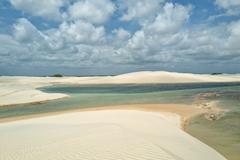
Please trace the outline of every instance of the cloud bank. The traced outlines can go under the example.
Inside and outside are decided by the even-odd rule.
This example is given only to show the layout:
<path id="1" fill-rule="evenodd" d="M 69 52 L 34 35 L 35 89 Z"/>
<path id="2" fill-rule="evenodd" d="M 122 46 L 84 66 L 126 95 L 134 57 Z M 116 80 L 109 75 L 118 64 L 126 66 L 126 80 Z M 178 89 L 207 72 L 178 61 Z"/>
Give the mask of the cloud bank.
<path id="1" fill-rule="evenodd" d="M 90 73 L 98 73 L 99 69 L 103 68 L 106 70 L 100 73 L 112 73 L 142 69 L 146 70 L 151 69 L 156 70 L 163 69 L 181 71 L 206 72 L 220 70 L 228 65 L 230 66 L 228 71 L 239 72 L 240 69 L 231 70 L 233 68 L 240 67 L 240 48 L 238 43 L 240 40 L 240 19 L 236 18 L 229 22 L 222 21 L 213 25 L 204 23 L 196 25 L 191 23 L 196 7 L 189 2 L 188 4 L 174 3 L 170 1 L 162 0 L 130 0 L 126 1 L 120 0 L 115 1 L 107 0 L 96 1 L 94 0 L 44 0 L 40 1 L 24 0 L 10 0 L 9 2 L 14 9 L 23 14 L 13 22 L 11 31 L 8 33 L 0 33 L 0 64 L 2 73 L 7 66 L 47 67 L 59 67 L 82 68 L 91 70 Z M 229 15 L 239 15 L 240 5 L 239 0 L 216 0 L 213 5 Z M 48 24 L 49 27 L 42 29 L 37 22 L 33 23 L 34 17 L 40 17 L 47 22 L 52 21 L 58 25 L 52 26 Z M 205 66 L 213 66 L 212 70 L 208 70 Z M 203 69 L 197 68 L 204 65 Z M 131 25 L 136 26 L 131 29 Z M 25 13 L 31 17 L 25 16 Z"/>

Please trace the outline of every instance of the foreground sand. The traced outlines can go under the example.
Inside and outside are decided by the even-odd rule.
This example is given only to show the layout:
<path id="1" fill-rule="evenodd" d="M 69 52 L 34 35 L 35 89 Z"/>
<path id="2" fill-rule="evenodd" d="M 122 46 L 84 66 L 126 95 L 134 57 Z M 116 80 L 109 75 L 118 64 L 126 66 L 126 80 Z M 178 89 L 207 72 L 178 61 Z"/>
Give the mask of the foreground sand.
<path id="1" fill-rule="evenodd" d="M 58 115 L 17 121 L 0 124 L 0 159 L 9 160 L 33 160 L 52 159 L 56 160 L 65 159 L 104 160 L 128 159 L 145 160 L 147 159 L 162 160 L 226 160 L 214 150 L 181 130 L 180 123 L 181 117 L 172 113 L 165 113 L 161 112 L 157 113 L 131 110 L 104 110 L 102 111 L 92 111 L 69 113 Z"/>
<path id="2" fill-rule="evenodd" d="M 180 83 L 203 82 L 240 82 L 240 74 L 230 75 L 203 75 L 197 74 L 177 73 L 169 72 L 158 71 L 154 72 L 139 72 L 126 74 L 115 76 L 86 77 L 64 77 L 60 78 L 48 77 L 0 77 L 0 106 L 28 103 L 33 103 L 67 97 L 69 96 L 64 94 L 50 93 L 45 93 L 36 89 L 37 88 L 57 84 L 77 84 L 81 85 L 98 84 L 123 84 L 132 83 L 136 84 L 151 83 Z"/>

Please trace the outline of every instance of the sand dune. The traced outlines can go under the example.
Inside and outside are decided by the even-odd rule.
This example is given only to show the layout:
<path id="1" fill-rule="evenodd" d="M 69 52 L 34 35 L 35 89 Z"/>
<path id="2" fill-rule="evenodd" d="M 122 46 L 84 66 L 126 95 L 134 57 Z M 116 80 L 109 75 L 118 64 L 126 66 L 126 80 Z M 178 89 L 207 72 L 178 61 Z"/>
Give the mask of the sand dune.
<path id="1" fill-rule="evenodd" d="M 56 84 L 77 84 L 81 85 L 86 84 L 122 84 L 133 83 L 137 84 L 150 83 L 178 83 L 201 82 L 240 82 L 240 74 L 230 75 L 205 75 L 185 73 L 179 73 L 159 71 L 153 72 L 145 72 L 139 72 L 131 73 L 115 76 L 110 76 L 88 77 L 64 77 L 60 78 L 50 77 L 0 77 L 0 106 L 6 105 L 10 105 L 24 103 L 30 103 L 61 98 L 66 97 L 68 95 L 60 94 L 55 94 L 43 93 L 35 88 Z"/>
<path id="2" fill-rule="evenodd" d="M 12 83 L 6 82 L 8 83 L 0 83 L 0 106 L 10 105 L 28 103 L 32 103 L 44 101 L 57 99 L 61 98 L 68 97 L 68 95 L 56 93 L 51 94 L 42 92 L 43 91 L 38 90 L 31 86 L 31 83 L 27 84 L 21 84 L 17 82 Z"/>
<path id="3" fill-rule="evenodd" d="M 152 72 L 148 71 L 144 71 L 146 72 L 138 72 L 125 74 L 114 77 L 115 81 L 123 83 L 183 83 L 202 82 L 235 82 L 240 81 L 240 75 L 236 74 L 237 75 L 225 75 L 227 74 L 219 75 L 197 74 L 185 73 L 177 73 L 173 72 L 157 71 Z"/>
<path id="4" fill-rule="evenodd" d="M 94 160 L 131 160 L 182 160 L 224 160 L 226 159 L 211 148 L 187 134 L 180 129 L 180 117 L 174 114 L 166 113 L 153 113 L 140 111 L 120 110 L 111 110 L 107 111 L 79 112 L 25 120 L 0 124 L 0 159 L 7 160 L 33 160 L 52 159 L 57 160 L 64 159 L 71 160 L 75 159 Z"/>

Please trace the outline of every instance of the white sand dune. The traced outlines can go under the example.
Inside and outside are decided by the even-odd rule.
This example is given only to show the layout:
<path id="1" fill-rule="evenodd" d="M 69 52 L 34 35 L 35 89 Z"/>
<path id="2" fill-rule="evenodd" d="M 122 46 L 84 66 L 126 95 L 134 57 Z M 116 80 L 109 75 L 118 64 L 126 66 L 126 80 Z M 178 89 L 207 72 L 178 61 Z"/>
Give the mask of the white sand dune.
<path id="1" fill-rule="evenodd" d="M 0 83 L 0 106 L 8 105 L 21 104 L 28 103 L 32 103 L 44 101 L 57 99 L 61 98 L 68 97 L 68 95 L 56 93 L 50 93 L 52 94 L 41 92 L 43 91 L 38 90 L 31 86 L 32 85 L 31 83 L 35 84 L 32 82 L 28 84 L 21 84 L 17 82 L 10 83 L 8 82 L 6 83 Z"/>
<path id="2" fill-rule="evenodd" d="M 125 74 L 117 76 L 114 77 L 115 81 L 117 81 L 117 83 L 163 83 L 186 83 L 205 82 L 239 82 L 240 80 L 240 75 L 238 74 L 233 75 L 228 74 L 216 75 L 202 74 L 182 73 L 171 72 L 159 71 L 151 71 L 153 72 L 147 71 L 143 71 L 145 72 L 138 72 Z"/>
<path id="3" fill-rule="evenodd" d="M 210 75 L 183 73 L 166 72 L 162 71 L 158 71 L 152 72 L 146 71 L 144 72 L 139 72 L 131 73 L 115 76 L 110 76 L 88 77 L 64 77 L 60 78 L 48 77 L 0 77 L 0 106 L 6 105 L 10 105 L 24 103 L 30 103 L 67 97 L 67 95 L 61 94 L 45 93 L 38 90 L 35 88 L 56 84 L 81 84 L 79 85 L 88 84 L 120 84 L 133 83 L 137 84 L 150 83 L 178 83 L 201 82 L 240 82 L 240 74 L 230 75 L 225 74 L 219 75 Z"/>
<path id="4" fill-rule="evenodd" d="M 174 114 L 166 113 L 157 113 L 129 110 L 109 110 L 105 111 L 78 112 L 52 116 L 18 121 L 0 124 L 0 160 L 78 160 L 154 160 L 224 160 L 226 159 L 214 150 L 196 139 L 187 134 L 180 129 L 180 117 Z"/>

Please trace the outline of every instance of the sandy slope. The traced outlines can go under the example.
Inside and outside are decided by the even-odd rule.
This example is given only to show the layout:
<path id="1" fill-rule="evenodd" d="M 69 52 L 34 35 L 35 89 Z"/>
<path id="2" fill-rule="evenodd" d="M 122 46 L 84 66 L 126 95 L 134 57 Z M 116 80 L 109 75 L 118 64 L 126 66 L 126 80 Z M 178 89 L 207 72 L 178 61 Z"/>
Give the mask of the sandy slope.
<path id="1" fill-rule="evenodd" d="M 138 84 L 145 83 L 177 83 L 200 82 L 240 82 L 240 74 L 232 75 L 201 75 L 197 74 L 177 73 L 169 72 L 157 71 L 155 72 L 139 72 L 131 73 L 115 76 L 90 77 L 65 77 L 61 78 L 47 77 L 0 77 L 0 106 L 24 103 L 29 103 L 42 101 L 56 99 L 65 97 L 68 95 L 60 94 L 52 94 L 44 93 L 36 89 L 37 87 L 41 87 L 50 85 L 55 84 L 119 84 L 134 83 Z"/>
<path id="2" fill-rule="evenodd" d="M 64 159 L 71 160 L 75 159 L 92 160 L 129 160 L 178 160 L 224 160 L 226 159 L 217 153 L 217 152 L 201 142 L 187 134 L 180 129 L 180 117 L 174 114 L 168 113 L 153 113 L 141 111 L 125 110 L 110 110 L 104 111 L 79 112 L 25 120 L 0 124 L 0 159 L 9 160 L 33 160 L 52 159 L 57 160 Z"/>
<path id="3" fill-rule="evenodd" d="M 1 83 L 0 81 L 0 106 L 9 105 L 19 104 L 26 103 L 31 103 L 44 101 L 57 99 L 65 97 L 69 97 L 67 95 L 63 94 L 55 93 L 53 94 L 45 93 L 39 90 L 35 89 L 36 88 L 31 85 L 33 84 L 34 86 L 34 82 L 30 82 L 29 84 L 22 84 L 16 81 L 17 82 L 9 82 Z"/>

